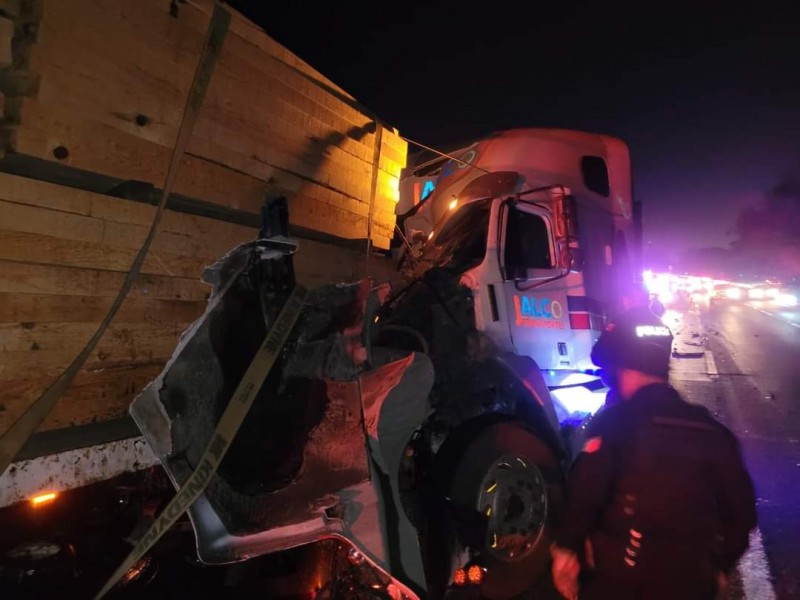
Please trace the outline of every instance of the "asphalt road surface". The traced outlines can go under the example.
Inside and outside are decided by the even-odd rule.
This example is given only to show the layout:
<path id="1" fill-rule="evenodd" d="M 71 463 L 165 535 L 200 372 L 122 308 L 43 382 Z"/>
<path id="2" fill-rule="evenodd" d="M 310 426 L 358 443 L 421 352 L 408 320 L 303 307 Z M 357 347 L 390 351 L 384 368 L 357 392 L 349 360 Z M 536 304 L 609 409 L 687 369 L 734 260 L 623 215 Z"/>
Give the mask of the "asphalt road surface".
<path id="1" fill-rule="evenodd" d="M 751 537 L 751 548 L 740 564 L 741 581 L 734 581 L 731 597 L 759 600 L 800 598 L 800 311 L 777 310 L 768 306 L 749 303 L 718 303 L 701 312 L 667 316 L 679 332 L 678 341 L 684 356 L 673 360 L 673 383 L 689 401 L 704 404 L 739 436 L 747 464 L 755 484 L 758 501 L 759 530 Z"/>

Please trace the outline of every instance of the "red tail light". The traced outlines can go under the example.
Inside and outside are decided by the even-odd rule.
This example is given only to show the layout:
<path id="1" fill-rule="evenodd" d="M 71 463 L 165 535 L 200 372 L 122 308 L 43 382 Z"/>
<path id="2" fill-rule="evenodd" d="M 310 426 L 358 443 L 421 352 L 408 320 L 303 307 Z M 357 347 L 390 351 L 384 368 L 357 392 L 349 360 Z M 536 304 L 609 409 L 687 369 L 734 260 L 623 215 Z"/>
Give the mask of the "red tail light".
<path id="1" fill-rule="evenodd" d="M 485 573 L 484 569 L 477 564 L 473 564 L 468 568 L 467 573 L 467 578 L 470 584 L 475 585 L 480 585 L 483 581 Z"/>

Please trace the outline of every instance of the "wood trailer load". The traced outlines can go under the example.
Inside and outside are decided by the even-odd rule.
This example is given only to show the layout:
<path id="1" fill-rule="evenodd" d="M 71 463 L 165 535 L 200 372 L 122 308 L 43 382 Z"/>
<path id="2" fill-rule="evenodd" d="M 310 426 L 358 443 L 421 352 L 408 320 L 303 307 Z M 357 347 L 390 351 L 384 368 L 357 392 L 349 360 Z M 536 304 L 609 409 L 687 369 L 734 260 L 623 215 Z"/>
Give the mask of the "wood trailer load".
<path id="1" fill-rule="evenodd" d="M 163 186 L 214 5 L 210 0 L 171 2 L 167 0 L 7 0 L 0 2 L 0 91 L 3 95 L 2 158 L 0 162 L 0 432 L 5 431 L 77 355 L 105 316 L 149 230 Z M 300 282 L 310 286 L 362 277 L 370 248 L 388 249 L 393 230 L 398 178 L 406 159 L 406 143 L 349 95 L 241 16 L 234 13 L 156 238 L 137 280 L 114 321 L 66 394 L 0 480 L 0 506 L 19 500 L 45 486 L 63 490 L 139 466 L 143 451 L 127 462 L 109 459 L 134 431 L 125 416 L 132 398 L 161 371 L 185 328 L 203 312 L 210 288 L 200 280 L 203 269 L 236 245 L 255 238 L 266 199 L 288 197 L 291 232 L 302 240 L 295 263 Z M 52 467 L 65 450 L 81 464 L 75 468 Z"/>

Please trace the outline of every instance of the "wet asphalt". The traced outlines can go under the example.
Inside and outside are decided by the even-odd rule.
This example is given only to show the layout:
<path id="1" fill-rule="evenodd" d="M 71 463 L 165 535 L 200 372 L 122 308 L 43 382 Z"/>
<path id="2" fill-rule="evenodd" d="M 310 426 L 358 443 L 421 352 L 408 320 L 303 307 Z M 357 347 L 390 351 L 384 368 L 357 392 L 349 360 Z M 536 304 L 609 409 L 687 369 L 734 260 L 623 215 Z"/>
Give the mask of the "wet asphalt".
<path id="1" fill-rule="evenodd" d="M 705 405 L 739 437 L 747 465 L 755 484 L 758 505 L 759 529 L 765 561 L 749 555 L 740 567 L 741 577 L 730 597 L 759 600 L 800 598 L 800 311 L 789 311 L 751 303 L 718 303 L 692 314 L 677 316 L 690 325 L 682 327 L 694 342 L 703 341 L 702 356 L 673 359 L 672 382 L 689 401 Z M 759 553 L 758 540 L 754 538 L 755 554 Z"/>

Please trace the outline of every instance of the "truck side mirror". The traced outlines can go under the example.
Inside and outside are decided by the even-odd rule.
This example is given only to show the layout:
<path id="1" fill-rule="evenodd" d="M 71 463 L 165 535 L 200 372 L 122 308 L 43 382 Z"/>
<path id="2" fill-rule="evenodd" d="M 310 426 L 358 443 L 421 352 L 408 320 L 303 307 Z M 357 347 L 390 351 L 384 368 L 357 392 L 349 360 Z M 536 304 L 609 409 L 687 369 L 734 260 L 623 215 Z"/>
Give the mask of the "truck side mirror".
<path id="1" fill-rule="evenodd" d="M 559 266 L 563 269 L 578 270 L 582 269 L 583 259 L 582 254 L 577 246 L 578 235 L 577 203 L 574 196 L 570 194 L 564 194 L 557 204 L 555 224 L 557 244 L 559 248 Z"/>
<path id="2" fill-rule="evenodd" d="M 565 195 L 562 200 L 563 204 L 563 218 L 566 237 L 577 242 L 578 236 L 577 203 L 574 195 Z"/>

